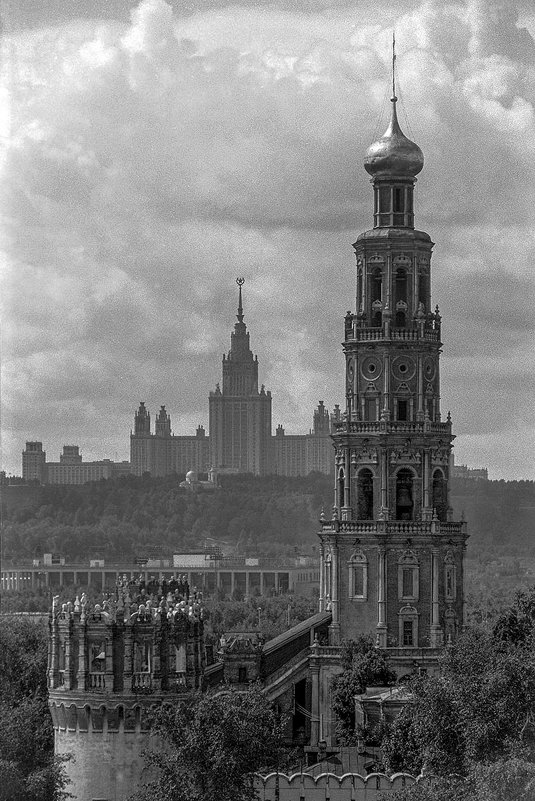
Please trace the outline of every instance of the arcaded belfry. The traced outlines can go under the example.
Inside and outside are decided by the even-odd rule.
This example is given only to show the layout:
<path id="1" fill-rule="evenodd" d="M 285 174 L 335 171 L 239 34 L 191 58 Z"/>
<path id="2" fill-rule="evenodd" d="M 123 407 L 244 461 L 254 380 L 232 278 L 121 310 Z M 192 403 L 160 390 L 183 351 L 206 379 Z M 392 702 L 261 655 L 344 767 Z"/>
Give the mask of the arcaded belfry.
<path id="1" fill-rule="evenodd" d="M 441 419 L 439 368 L 441 348 L 441 318 L 437 307 L 432 311 L 430 269 L 433 243 L 427 233 L 414 229 L 414 186 L 425 162 L 420 148 L 403 134 L 397 118 L 397 99 L 393 80 L 391 119 L 385 134 L 367 149 L 364 165 L 371 177 L 374 193 L 374 228 L 361 234 L 354 245 L 357 264 L 356 310 L 345 317 L 346 413 L 335 427 L 336 470 L 335 501 L 330 520 L 321 520 L 321 608 L 331 610 L 330 645 L 337 645 L 341 639 L 374 632 L 378 648 L 386 648 L 400 676 L 413 669 L 415 659 L 421 667 L 435 663 L 441 646 L 455 639 L 463 624 L 463 558 L 467 536 L 465 522 L 452 522 L 448 493 L 452 440 L 451 418 Z"/>

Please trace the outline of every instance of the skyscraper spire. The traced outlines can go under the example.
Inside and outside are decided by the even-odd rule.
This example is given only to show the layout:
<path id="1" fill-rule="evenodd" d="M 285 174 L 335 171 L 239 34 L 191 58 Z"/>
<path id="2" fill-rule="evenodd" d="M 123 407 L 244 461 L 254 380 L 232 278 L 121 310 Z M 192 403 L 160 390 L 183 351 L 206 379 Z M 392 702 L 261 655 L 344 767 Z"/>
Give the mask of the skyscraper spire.
<path id="1" fill-rule="evenodd" d="M 238 311 L 237 318 L 240 323 L 243 323 L 244 313 L 243 315 L 242 296 L 242 287 L 245 282 L 245 278 L 241 277 L 236 278 L 236 282 L 239 287 L 239 296 Z"/>

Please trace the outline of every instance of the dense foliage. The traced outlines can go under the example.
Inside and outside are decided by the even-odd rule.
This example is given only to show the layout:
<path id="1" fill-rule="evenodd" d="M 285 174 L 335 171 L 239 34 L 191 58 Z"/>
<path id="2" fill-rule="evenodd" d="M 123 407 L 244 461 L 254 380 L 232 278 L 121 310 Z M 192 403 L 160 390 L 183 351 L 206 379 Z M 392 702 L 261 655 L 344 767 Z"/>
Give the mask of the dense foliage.
<path id="1" fill-rule="evenodd" d="M 39 557 L 45 552 L 61 553 L 69 561 L 82 561 L 99 556 L 111 560 L 131 558 L 151 550 L 165 553 L 202 546 L 207 537 L 222 541 L 239 552 L 263 553 L 278 558 L 293 553 L 295 546 L 315 546 L 320 509 L 330 510 L 332 503 L 332 478 L 316 473 L 303 478 L 236 476 L 222 476 L 222 489 L 214 493 L 194 494 L 179 488 L 180 476 L 160 478 L 130 476 L 78 486 L 36 486 L 32 503 L 16 503 L 17 486 L 10 502 L 4 501 L 4 558 L 19 560 Z M 464 513 L 470 532 L 469 550 L 482 562 L 503 556 L 535 556 L 535 545 L 531 535 L 535 518 L 535 482 L 474 481 L 457 479 L 451 482 L 451 499 L 457 519 Z M 516 573 L 522 572 L 520 561 Z"/>
<path id="2" fill-rule="evenodd" d="M 178 476 L 154 479 L 149 477 L 126 477 L 78 486 L 45 486 L 37 489 L 33 505 L 7 508 L 4 531 L 4 555 L 6 559 L 27 559 L 39 557 L 46 552 L 60 553 L 69 561 L 83 561 L 100 556 L 112 561 L 130 559 L 149 553 L 165 554 L 203 546 L 208 537 L 227 543 L 239 552 L 263 553 L 277 559 L 294 552 L 295 547 L 304 543 L 315 544 L 320 509 L 332 505 L 332 482 L 327 475 L 312 474 L 307 478 L 292 479 L 277 477 L 262 479 L 251 476 L 227 476 L 222 479 L 222 489 L 214 492 L 193 493 L 180 488 Z"/>
<path id="3" fill-rule="evenodd" d="M 243 694 L 229 688 L 213 694 L 192 693 L 184 702 L 175 706 L 166 705 L 157 711 L 153 723 L 153 732 L 161 737 L 165 747 L 147 753 L 147 763 L 152 776 L 134 797 L 136 801 L 203 801 L 214 799 L 221 801 L 252 801 L 257 798 L 253 783 L 254 771 L 265 771 L 281 765 L 283 724 L 260 689 L 253 685 Z"/>
<path id="4" fill-rule="evenodd" d="M 387 660 L 383 653 L 376 649 L 371 636 L 362 636 L 355 640 L 344 641 L 342 649 L 342 673 L 333 679 L 331 692 L 332 702 L 332 709 L 337 718 L 336 731 L 337 737 L 341 745 L 354 745 L 360 733 L 355 730 L 355 696 L 365 692 L 366 686 L 387 686 L 395 683 L 396 675 L 388 666 Z"/>
<path id="5" fill-rule="evenodd" d="M 422 788 L 412 794 L 400 793 L 394 798 L 427 801 L 441 801 L 447 797 L 452 773 L 466 778 L 455 794 L 455 798 L 464 801 L 475 799 L 483 801 L 527 801 L 535 796 L 535 589 L 519 593 L 514 604 L 501 615 L 492 631 L 470 629 L 444 655 L 439 675 L 414 679 L 411 686 L 413 698 L 389 729 L 381 745 L 386 769 L 395 772 L 401 770 L 416 774 L 424 770 L 441 777 L 436 788 Z"/>
<path id="6" fill-rule="evenodd" d="M 30 620 L 12 617 L 3 617 L 0 626 L 0 718 L 0 801 L 57 801 L 69 797 L 64 791 L 65 782 L 61 763 L 53 758 L 53 730 L 47 702 L 46 672 L 47 664 L 47 632 L 44 626 Z"/>

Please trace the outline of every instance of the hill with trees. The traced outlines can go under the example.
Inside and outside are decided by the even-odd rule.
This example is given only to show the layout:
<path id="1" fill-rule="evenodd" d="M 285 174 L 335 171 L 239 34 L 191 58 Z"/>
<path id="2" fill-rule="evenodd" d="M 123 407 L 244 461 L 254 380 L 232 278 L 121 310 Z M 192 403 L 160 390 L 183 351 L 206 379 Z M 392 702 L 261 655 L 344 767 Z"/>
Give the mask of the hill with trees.
<path id="1" fill-rule="evenodd" d="M 166 554 L 201 547 L 208 537 L 227 544 L 229 552 L 264 554 L 277 558 L 293 554 L 296 547 L 308 549 L 317 544 L 318 518 L 323 507 L 328 515 L 332 504 L 332 478 L 321 474 L 311 474 L 304 478 L 236 476 L 223 476 L 221 489 L 211 492 L 190 492 L 179 487 L 180 477 L 174 475 L 163 478 L 129 476 L 77 486 L 48 485 L 39 488 L 32 503 L 4 509 L 4 559 L 15 560 L 37 558 L 46 552 L 60 553 L 70 563 L 100 557 L 113 561 L 133 558 L 149 551 Z M 522 574 L 520 559 L 535 559 L 535 482 L 480 481 L 455 479 L 451 484 L 451 500 L 456 520 L 465 515 L 469 528 L 468 557 L 477 560 L 480 566 L 507 558 L 514 561 L 506 568 L 516 581 Z"/>

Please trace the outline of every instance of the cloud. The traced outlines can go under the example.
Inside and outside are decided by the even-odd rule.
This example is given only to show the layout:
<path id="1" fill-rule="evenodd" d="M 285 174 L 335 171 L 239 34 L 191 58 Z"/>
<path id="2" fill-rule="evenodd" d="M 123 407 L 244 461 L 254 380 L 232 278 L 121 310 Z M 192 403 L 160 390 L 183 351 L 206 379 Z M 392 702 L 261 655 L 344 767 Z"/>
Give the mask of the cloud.
<path id="1" fill-rule="evenodd" d="M 160 0 L 142 0 L 127 20 L 122 6 L 87 5 L 87 19 L 40 27 L 18 30 L 4 45 L 10 59 L 11 133 L 2 182 L 6 265 L 3 278 L 4 354 L 4 465 L 17 473 L 24 439 L 42 439 L 58 452 L 64 440 L 79 441 L 87 454 L 126 456 L 133 409 L 142 397 L 153 411 L 164 402 L 181 434 L 207 418 L 207 394 L 219 379 L 221 353 L 227 350 L 235 312 L 235 275 L 245 275 L 246 318 L 260 363 L 261 380 L 274 394 L 274 420 L 294 432 L 308 430 L 316 400 L 342 403 L 343 363 L 340 346 L 344 311 L 354 307 L 354 258 L 350 242 L 372 224 L 371 190 L 361 162 L 367 146 L 387 125 L 392 8 L 338 3 L 280 5 L 197 3 L 183 9 Z M 511 3 L 441 2 L 406 3 L 397 11 L 396 28 L 403 128 L 422 147 L 427 162 L 417 187 L 417 224 L 435 239 L 433 294 L 444 316 L 443 399 L 451 408 L 476 462 L 479 447 L 495 473 L 500 471 L 501 450 L 491 451 L 492 433 L 504 429 L 508 409 L 507 386 L 515 393 L 515 416 L 529 424 L 531 354 L 535 120 L 533 115 L 535 47 Z"/>

